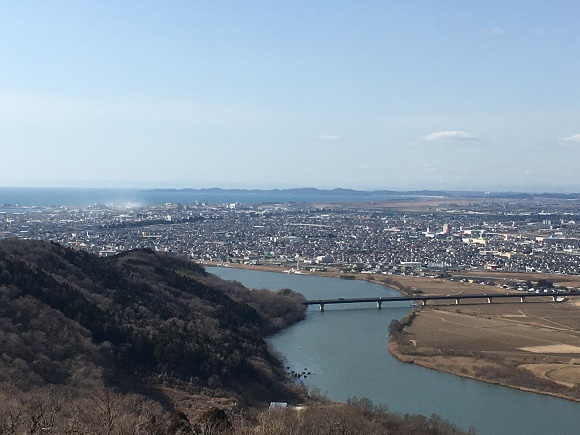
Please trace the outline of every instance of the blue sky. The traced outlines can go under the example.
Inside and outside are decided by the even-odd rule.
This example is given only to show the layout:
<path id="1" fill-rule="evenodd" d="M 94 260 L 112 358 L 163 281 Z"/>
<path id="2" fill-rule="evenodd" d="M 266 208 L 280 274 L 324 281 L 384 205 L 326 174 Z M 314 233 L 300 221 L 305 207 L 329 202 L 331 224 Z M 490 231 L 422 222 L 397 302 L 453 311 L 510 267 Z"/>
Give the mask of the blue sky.
<path id="1" fill-rule="evenodd" d="M 263 188 L 301 187 L 383 189 L 464 189 L 536 191 L 580 191 L 580 4 L 576 1 L 495 1 L 475 2 L 439 0 L 393 1 L 105 1 L 56 1 L 7 2 L 0 10 L 0 146 L 2 164 L 0 186 L 236 187 Z"/>

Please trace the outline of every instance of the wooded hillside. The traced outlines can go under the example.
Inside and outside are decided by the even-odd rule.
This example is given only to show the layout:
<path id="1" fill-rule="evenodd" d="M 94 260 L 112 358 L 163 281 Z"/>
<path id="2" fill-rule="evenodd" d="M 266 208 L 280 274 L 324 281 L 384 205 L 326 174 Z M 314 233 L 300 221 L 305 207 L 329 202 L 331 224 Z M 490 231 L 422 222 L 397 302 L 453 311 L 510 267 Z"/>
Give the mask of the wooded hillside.
<path id="1" fill-rule="evenodd" d="M 130 251 L 111 257 L 99 257 L 48 242 L 11 239 L 0 241 L 0 382 L 24 391 L 50 384 L 78 387 L 99 387 L 115 384 L 158 383 L 192 391 L 208 388 L 217 394 L 232 395 L 245 403 L 296 398 L 286 382 L 280 361 L 270 353 L 264 339 L 266 335 L 303 318 L 305 311 L 298 293 L 285 296 L 266 291 L 249 290 L 237 283 L 220 280 L 192 262 L 147 250 Z"/>

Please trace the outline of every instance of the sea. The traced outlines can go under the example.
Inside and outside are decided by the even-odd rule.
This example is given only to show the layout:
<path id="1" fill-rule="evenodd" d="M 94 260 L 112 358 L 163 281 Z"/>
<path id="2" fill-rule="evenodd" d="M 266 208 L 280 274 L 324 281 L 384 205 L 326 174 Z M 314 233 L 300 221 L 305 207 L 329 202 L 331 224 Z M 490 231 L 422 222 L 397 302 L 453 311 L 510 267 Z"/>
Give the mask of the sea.
<path id="1" fill-rule="evenodd" d="M 295 193 L 282 190 L 265 190 L 261 191 L 249 190 L 228 190 L 218 191 L 211 189 L 178 189 L 174 190 L 166 189 L 109 188 L 105 189 L 95 188 L 38 188 L 0 187 L 0 207 L 8 208 L 13 207 L 29 207 L 38 206 L 42 207 L 59 206 L 88 206 L 96 204 L 101 204 L 119 206 L 141 206 L 170 203 L 179 204 L 193 204 L 197 203 L 218 204 L 238 203 L 242 204 L 293 203 L 327 203 L 350 202 L 376 202 L 397 199 L 406 199 L 410 200 L 420 197 L 408 195 L 394 195 L 361 191 L 337 195 L 329 192 L 320 191 L 314 194 L 307 191 Z"/>

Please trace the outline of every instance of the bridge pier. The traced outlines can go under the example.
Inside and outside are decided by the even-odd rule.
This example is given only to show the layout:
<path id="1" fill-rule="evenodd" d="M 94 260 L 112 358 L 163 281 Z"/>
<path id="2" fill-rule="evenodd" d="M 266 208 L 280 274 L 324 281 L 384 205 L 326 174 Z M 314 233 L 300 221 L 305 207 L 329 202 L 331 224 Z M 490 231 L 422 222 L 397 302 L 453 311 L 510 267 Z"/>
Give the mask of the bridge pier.
<path id="1" fill-rule="evenodd" d="M 525 302 L 525 298 L 523 296 L 521 297 L 520 298 L 520 302 L 523 302 L 521 303 Z"/>
<path id="2" fill-rule="evenodd" d="M 422 306 L 426 306 L 427 305 L 427 301 L 428 300 L 424 299 L 422 301 L 421 299 Z"/>
<path id="3" fill-rule="evenodd" d="M 554 302 L 557 302 L 557 295 L 553 295 L 552 298 Z"/>
<path id="4" fill-rule="evenodd" d="M 455 301 L 456 305 L 460 305 L 459 304 L 460 299 L 458 298 L 456 298 Z"/>
<path id="5" fill-rule="evenodd" d="M 488 300 L 488 304 L 491 304 L 492 303 L 492 299 L 493 298 L 489 297 L 486 299 Z"/>
<path id="6" fill-rule="evenodd" d="M 378 301 L 376 302 L 377 308 L 377 309 L 381 309 L 382 307 L 382 301 Z"/>
<path id="7" fill-rule="evenodd" d="M 320 302 L 319 307 L 320 312 L 324 312 L 324 305 L 325 304 L 321 303 Z"/>

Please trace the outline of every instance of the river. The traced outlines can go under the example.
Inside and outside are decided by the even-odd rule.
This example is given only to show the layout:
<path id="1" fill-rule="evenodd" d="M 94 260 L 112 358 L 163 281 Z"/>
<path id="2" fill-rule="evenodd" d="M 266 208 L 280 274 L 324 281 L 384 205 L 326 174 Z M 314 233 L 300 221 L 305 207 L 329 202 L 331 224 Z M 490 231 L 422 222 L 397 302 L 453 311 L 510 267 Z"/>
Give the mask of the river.
<path id="1" fill-rule="evenodd" d="M 308 386 L 317 388 L 332 400 L 344 402 L 349 396 L 365 397 L 377 404 L 383 403 L 395 412 L 429 415 L 436 413 L 465 429 L 471 426 L 480 434 L 577 434 L 580 430 L 580 404 L 560 399 L 471 380 L 400 362 L 387 352 L 387 326 L 393 318 L 400 319 L 410 311 L 409 303 L 383 303 L 383 309 L 378 310 L 374 304 L 325 306 L 325 313 L 318 312 L 318 305 L 308 308 L 307 319 L 270 338 L 271 346 L 284 355 L 291 369 L 301 371 L 306 369 L 312 373 L 304 381 Z M 294 275 L 225 268 L 208 268 L 209 271 L 225 279 L 236 280 L 249 287 L 270 289 L 291 288 L 304 294 L 308 299 L 389 296 L 400 295 L 395 290 L 373 283 L 303 275 Z"/>

